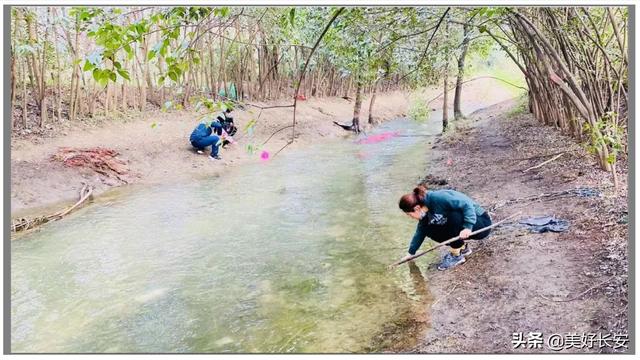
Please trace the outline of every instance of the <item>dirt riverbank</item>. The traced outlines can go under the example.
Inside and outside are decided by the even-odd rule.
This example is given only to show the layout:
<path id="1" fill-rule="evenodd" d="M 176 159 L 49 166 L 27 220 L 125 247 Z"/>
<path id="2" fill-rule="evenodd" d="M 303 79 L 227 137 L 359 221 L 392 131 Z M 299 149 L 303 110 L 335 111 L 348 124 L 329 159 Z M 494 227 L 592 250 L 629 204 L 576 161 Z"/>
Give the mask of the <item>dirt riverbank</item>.
<path id="1" fill-rule="evenodd" d="M 434 353 L 555 352 L 546 344 L 551 334 L 592 334 L 611 335 L 608 343 L 617 346 L 616 335 L 627 334 L 628 325 L 627 198 L 627 160 L 619 162 L 620 190 L 614 192 L 611 174 L 598 169 L 593 157 L 571 139 L 560 134 L 556 129 L 539 124 L 514 101 L 507 101 L 471 114 L 453 134 L 444 136 L 435 142 L 429 156 L 427 176 L 448 181 L 446 186 L 427 185 L 432 188 L 448 187 L 467 193 L 487 208 L 495 222 L 520 210 L 526 216 L 552 215 L 570 221 L 570 228 L 567 232 L 535 234 L 515 225 L 498 228 L 486 241 L 471 243 L 474 251 L 465 264 L 449 271 L 439 272 L 425 259 L 415 260 L 427 280 L 432 303 L 427 310 L 426 332 L 416 336 L 418 345 L 404 350 L 409 352 Z M 542 333 L 544 341 L 540 349 L 514 348 L 513 333 L 523 333 L 525 341 L 531 333 Z M 580 347 L 580 340 L 572 346 L 565 341 L 562 352 L 624 352 L 624 347 L 616 348 Z M 595 189 L 601 196 L 577 196 L 569 191 L 578 188 Z M 538 168 L 523 172 L 527 168 L 538 165 L 561 152 L 562 156 Z M 567 190 L 569 194 L 544 197 L 538 196 Z M 527 197 L 540 197 L 534 200 L 507 201 Z M 423 250 L 432 245 L 425 242 Z"/>
<path id="2" fill-rule="evenodd" d="M 61 208 L 60 202 L 71 202 L 75 200 L 83 182 L 95 187 L 94 194 L 99 194 L 108 189 L 126 183 L 101 175 L 89 169 L 65 167 L 49 158 L 61 147 L 105 147 L 118 151 L 120 159 L 126 161 L 130 171 L 125 177 L 126 182 L 149 184 L 182 181 L 202 177 L 218 176 L 230 167 L 249 161 L 260 161 L 259 153 L 250 154 L 245 147 L 249 144 L 260 145 L 275 131 L 291 124 L 292 112 L 290 108 L 264 109 L 260 115 L 260 109 L 249 107 L 244 110 L 238 109 L 233 114 L 240 130 L 252 119 L 258 119 L 252 137 L 239 131 L 236 137 L 238 143 L 221 150 L 222 161 L 211 161 L 208 156 L 196 155 L 187 140 L 190 132 L 200 119 L 197 113 L 184 111 L 146 112 L 143 118 L 130 120 L 113 120 L 94 126 L 78 124 L 66 133 L 50 138 L 31 136 L 12 139 L 11 168 L 12 217 L 24 213 L 35 214 L 46 213 L 47 207 Z M 340 98 L 312 99 L 299 102 L 296 131 L 296 141 L 283 151 L 290 151 L 311 142 L 349 134 L 331 122 L 350 123 L 352 113 L 353 101 Z M 405 115 L 409 104 L 408 97 L 398 92 L 380 95 L 375 108 L 376 119 L 389 119 Z M 273 154 L 290 140 L 291 128 L 279 132 L 261 148 Z M 366 124 L 368 114 L 365 110 L 360 120 Z M 258 103 L 257 105 L 266 106 L 275 104 Z"/>
<path id="3" fill-rule="evenodd" d="M 196 155 L 188 142 L 188 136 L 200 119 L 200 115 L 192 111 L 148 111 L 136 117 L 131 114 L 119 118 L 100 121 L 54 124 L 51 132 L 14 135 L 11 144 L 11 218 L 36 216 L 53 213 L 75 202 L 83 183 L 93 186 L 95 195 L 126 183 L 99 174 L 89 169 L 69 168 L 49 158 L 62 147 L 87 148 L 96 146 L 117 150 L 120 159 L 126 161 L 130 170 L 125 179 L 127 183 L 151 184 L 168 183 L 221 175 L 226 169 L 249 162 L 260 161 L 260 152 L 249 153 L 246 148 L 250 143 L 274 154 L 290 140 L 292 130 L 288 128 L 276 133 L 266 144 L 261 145 L 275 132 L 292 124 L 292 108 L 272 108 L 261 111 L 253 106 L 244 110 L 236 109 L 233 114 L 237 125 L 240 130 L 236 136 L 237 143 L 221 151 L 222 161 L 212 161 L 206 156 Z M 283 151 L 293 151 L 308 144 L 351 134 L 332 123 L 350 124 L 353 114 L 354 99 L 332 98 L 312 98 L 298 103 L 295 141 Z M 433 109 L 441 108 L 441 99 L 436 98 L 442 91 L 436 86 L 413 94 L 398 92 L 378 94 L 374 111 L 374 120 L 379 122 L 407 115 L 412 101 L 436 99 L 428 106 Z M 479 108 L 513 97 L 513 89 L 494 79 L 482 79 L 464 85 L 464 105 Z M 364 96 L 360 118 L 361 125 L 365 131 L 369 128 L 368 120 L 369 98 Z M 250 120 L 258 120 L 251 136 L 240 133 Z M 268 103 L 253 103 L 259 106 L 288 105 L 287 99 Z M 492 89 L 490 97 L 486 89 Z"/>

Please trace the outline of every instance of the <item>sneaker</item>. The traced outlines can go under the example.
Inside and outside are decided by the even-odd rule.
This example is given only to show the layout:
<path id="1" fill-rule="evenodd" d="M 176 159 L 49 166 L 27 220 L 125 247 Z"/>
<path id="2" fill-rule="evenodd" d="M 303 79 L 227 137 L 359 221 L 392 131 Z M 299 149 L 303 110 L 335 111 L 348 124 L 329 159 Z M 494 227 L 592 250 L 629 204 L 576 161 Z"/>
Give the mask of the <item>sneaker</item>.
<path id="1" fill-rule="evenodd" d="M 460 254 L 465 257 L 471 255 L 473 252 L 471 248 L 468 244 L 465 243 L 464 247 Z"/>
<path id="2" fill-rule="evenodd" d="M 216 155 L 217 156 L 211 156 L 210 158 L 213 160 L 219 160 L 223 159 L 221 157 Z"/>
<path id="3" fill-rule="evenodd" d="M 443 258 L 441 262 L 438 266 L 438 270 L 445 270 L 450 269 L 465 262 L 466 260 L 464 256 L 463 255 L 457 256 L 452 255 L 451 253 L 447 253 Z"/>
<path id="4" fill-rule="evenodd" d="M 197 150 L 197 152 L 196 150 L 197 154 L 204 154 L 204 151 L 202 150 Z"/>

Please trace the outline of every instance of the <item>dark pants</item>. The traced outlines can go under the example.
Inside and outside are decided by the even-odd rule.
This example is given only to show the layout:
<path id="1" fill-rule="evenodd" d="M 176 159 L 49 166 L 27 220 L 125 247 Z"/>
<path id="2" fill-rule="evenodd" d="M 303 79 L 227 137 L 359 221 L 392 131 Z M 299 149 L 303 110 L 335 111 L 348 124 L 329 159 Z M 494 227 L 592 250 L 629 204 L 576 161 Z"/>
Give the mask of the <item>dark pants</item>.
<path id="1" fill-rule="evenodd" d="M 472 231 L 476 231 L 483 228 L 491 225 L 492 223 L 488 212 L 486 212 L 482 215 L 477 217 L 476 222 L 473 227 Z M 478 240 L 486 238 L 490 233 L 491 229 L 482 232 L 471 236 L 470 238 Z M 456 249 L 461 247 L 465 244 L 464 240 L 460 239 L 449 244 L 447 244 L 451 247 Z M 459 232 L 463 230 L 462 226 L 458 231 L 458 233 L 451 237 L 459 235 Z"/>
<path id="2" fill-rule="evenodd" d="M 218 147 L 217 143 L 219 142 L 220 138 L 214 134 L 210 136 L 198 139 L 192 140 L 191 143 L 193 147 L 199 150 L 204 150 L 208 146 L 212 146 L 211 155 L 214 157 L 218 155 Z"/>

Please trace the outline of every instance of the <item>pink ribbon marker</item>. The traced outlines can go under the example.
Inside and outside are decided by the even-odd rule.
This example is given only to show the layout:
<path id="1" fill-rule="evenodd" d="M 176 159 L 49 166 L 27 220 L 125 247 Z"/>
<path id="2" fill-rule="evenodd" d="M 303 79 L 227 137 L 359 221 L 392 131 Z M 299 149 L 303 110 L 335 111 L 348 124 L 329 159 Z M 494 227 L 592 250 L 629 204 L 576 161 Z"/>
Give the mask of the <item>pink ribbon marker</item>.
<path id="1" fill-rule="evenodd" d="M 369 136 L 364 138 L 357 141 L 358 144 L 371 144 L 380 142 L 395 137 L 399 135 L 400 134 L 396 131 L 397 132 L 387 132 Z"/>
<path id="2" fill-rule="evenodd" d="M 270 155 L 268 151 L 262 151 L 261 155 L 260 156 L 262 161 L 266 161 L 269 160 Z"/>

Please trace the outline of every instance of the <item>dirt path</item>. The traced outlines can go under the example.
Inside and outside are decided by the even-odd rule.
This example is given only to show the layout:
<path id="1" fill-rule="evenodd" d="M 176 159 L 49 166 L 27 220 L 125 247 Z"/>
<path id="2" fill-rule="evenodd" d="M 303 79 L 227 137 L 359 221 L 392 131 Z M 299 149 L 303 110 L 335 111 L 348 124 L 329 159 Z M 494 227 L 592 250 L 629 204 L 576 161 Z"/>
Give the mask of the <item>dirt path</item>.
<path id="1" fill-rule="evenodd" d="M 592 157 L 574 142 L 551 127 L 540 125 L 527 114 L 514 114 L 515 101 L 507 101 L 475 113 L 452 135 L 443 136 L 434 146 L 427 174 L 448 180 L 448 187 L 467 193 L 487 208 L 499 205 L 490 215 L 496 221 L 520 210 L 525 215 L 553 215 L 570 221 L 570 229 L 562 233 L 533 234 L 519 227 L 504 227 L 497 230 L 484 243 L 473 242 L 474 252 L 465 264 L 450 271 L 440 272 L 421 258 L 417 263 L 428 281 L 433 301 L 430 310 L 429 330 L 420 336 L 419 345 L 408 350 L 412 352 L 488 353 L 493 352 L 553 352 L 547 345 L 547 338 L 553 334 L 578 333 L 627 334 L 627 212 L 626 165 L 619 175 L 623 186 L 616 195 L 612 192 L 611 175 L 597 169 Z M 599 197 L 554 197 L 541 201 L 524 201 L 499 207 L 506 200 L 570 189 L 578 187 L 595 188 L 603 194 Z M 530 332 L 542 332 L 545 341 L 541 349 L 514 349 L 512 342 L 513 333 L 523 332 L 525 340 Z M 522 173 L 526 169 L 552 157 L 525 158 L 567 150 L 560 158 L 537 169 Z M 608 352 L 625 350 L 599 349 L 597 345 L 590 349 L 568 348 L 565 352 Z"/>

